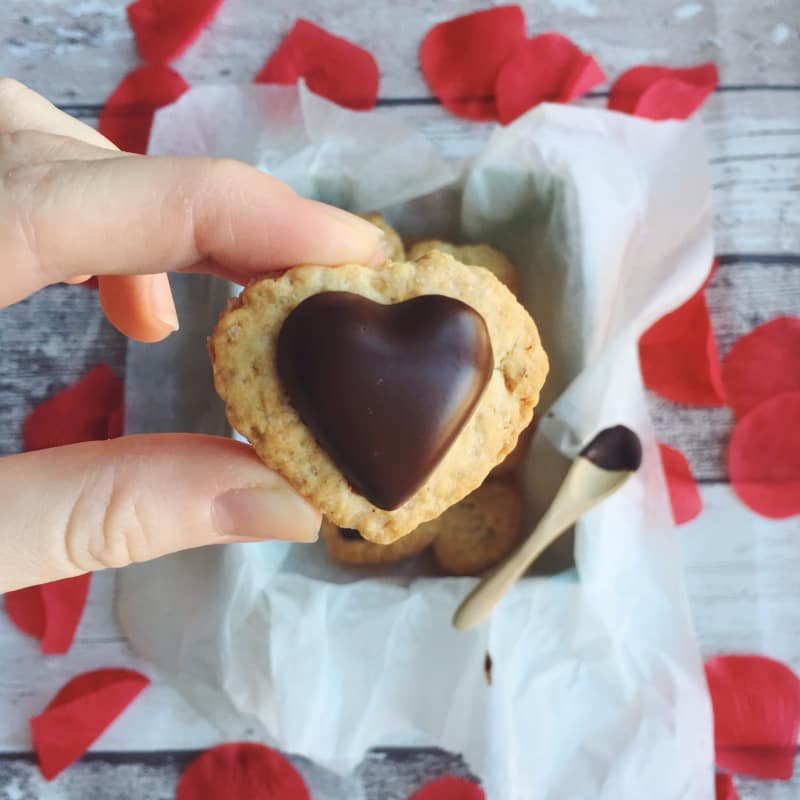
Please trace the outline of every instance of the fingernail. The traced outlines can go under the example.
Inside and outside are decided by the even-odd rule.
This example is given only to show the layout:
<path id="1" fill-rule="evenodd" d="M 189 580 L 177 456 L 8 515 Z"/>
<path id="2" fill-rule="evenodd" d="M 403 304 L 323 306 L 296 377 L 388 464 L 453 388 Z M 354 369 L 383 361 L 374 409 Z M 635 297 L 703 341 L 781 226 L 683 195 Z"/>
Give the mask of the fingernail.
<path id="1" fill-rule="evenodd" d="M 90 279 L 92 276 L 89 274 L 81 274 L 64 280 L 64 283 L 71 284 L 73 285 L 83 283 Z"/>
<path id="2" fill-rule="evenodd" d="M 338 222 L 346 225 L 361 235 L 366 234 L 372 235 L 378 241 L 382 240 L 383 236 L 383 231 L 376 226 L 364 219 L 334 206 L 322 203 L 317 205 L 326 213 Z"/>
<path id="3" fill-rule="evenodd" d="M 162 273 L 153 275 L 151 281 L 151 312 L 155 318 L 173 331 L 178 330 L 179 326 L 177 313 L 169 283 L 168 275 Z"/>
<path id="4" fill-rule="evenodd" d="M 253 539 L 275 539 L 308 542 L 317 541 L 320 522 L 319 514 L 302 498 L 285 486 L 271 487 L 253 487 L 230 490 L 217 497 L 212 506 L 212 515 L 216 528 L 224 536 Z"/>

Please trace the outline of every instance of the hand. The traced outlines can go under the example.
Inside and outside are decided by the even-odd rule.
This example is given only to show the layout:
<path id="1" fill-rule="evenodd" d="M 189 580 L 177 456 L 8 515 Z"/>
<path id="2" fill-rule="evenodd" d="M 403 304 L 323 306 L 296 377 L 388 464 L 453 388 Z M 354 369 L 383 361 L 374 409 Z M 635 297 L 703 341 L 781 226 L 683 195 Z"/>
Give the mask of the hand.
<path id="1" fill-rule="evenodd" d="M 0 78 L 0 309 L 52 283 L 99 275 L 101 305 L 111 322 L 125 334 L 144 341 L 158 341 L 177 329 L 178 321 L 165 271 L 211 272 L 242 283 L 253 276 L 298 263 L 373 263 L 380 258 L 380 231 L 355 216 L 299 196 L 282 183 L 248 166 L 229 160 L 148 157 L 122 153 L 97 132 L 65 114 L 16 81 Z M 320 516 L 279 477 L 264 466 L 249 447 L 225 438 L 177 434 L 134 436 L 0 458 L 0 592 L 109 567 L 118 567 L 194 546 L 269 538 L 314 541 Z"/>

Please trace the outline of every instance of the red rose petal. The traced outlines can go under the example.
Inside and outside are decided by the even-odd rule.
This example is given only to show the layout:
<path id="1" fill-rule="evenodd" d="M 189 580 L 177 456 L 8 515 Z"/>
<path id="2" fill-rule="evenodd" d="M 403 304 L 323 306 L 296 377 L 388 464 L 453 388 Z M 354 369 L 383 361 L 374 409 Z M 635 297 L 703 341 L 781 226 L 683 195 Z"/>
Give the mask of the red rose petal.
<path id="1" fill-rule="evenodd" d="M 30 720 L 34 746 L 43 776 L 49 781 L 82 755 L 112 723 L 150 682 L 147 677 L 136 671 L 127 669 L 101 669 L 81 674 L 73 679 L 60 690 L 43 712 Z"/>
<path id="2" fill-rule="evenodd" d="M 792 776 L 800 731 L 800 679 L 784 664 L 769 658 L 753 655 L 729 655 L 709 659 L 704 666 L 713 708 L 715 748 L 717 766 L 736 773 L 765 778 L 787 779 Z"/>
<path id="3" fill-rule="evenodd" d="M 46 614 L 42 592 L 39 585 L 5 593 L 4 598 L 5 610 L 12 623 L 21 631 L 37 639 L 43 639 L 46 627 Z"/>
<path id="4" fill-rule="evenodd" d="M 716 800 L 740 800 L 736 790 L 731 776 L 723 773 L 716 773 L 715 780 Z"/>
<path id="5" fill-rule="evenodd" d="M 476 120 L 493 120 L 499 118 L 495 97 L 495 87 L 501 68 L 515 48 L 525 41 L 525 22 L 523 10 L 517 5 L 508 5 L 471 13 L 434 26 L 426 35 L 420 48 L 420 56 L 422 72 L 433 93 L 451 113 L 464 118 Z"/>
<path id="6" fill-rule="evenodd" d="M 673 518 L 676 525 L 680 525 L 693 519 L 702 511 L 702 501 L 693 475 L 687 460 L 683 453 L 679 450 L 663 443 L 658 443 L 660 453 L 668 488 Z"/>
<path id="7" fill-rule="evenodd" d="M 715 88 L 706 86 L 699 87 L 676 79 L 664 79 L 656 82 L 645 90 L 641 96 L 636 106 L 634 115 L 658 121 L 672 119 L 686 119 L 703 104 Z"/>
<path id="8" fill-rule="evenodd" d="M 165 65 L 147 65 L 129 72 L 106 101 L 99 118 L 98 130 L 124 152 L 146 154 L 154 114 L 160 108 L 176 101 L 190 87 L 178 73 Z"/>
<path id="9" fill-rule="evenodd" d="M 78 576 L 6 593 L 5 604 L 8 615 L 19 629 L 41 640 L 41 651 L 45 654 L 60 654 L 68 652 L 85 607 L 90 581 L 90 574 Z"/>
<path id="10" fill-rule="evenodd" d="M 742 502 L 754 511 L 769 518 L 780 519 L 800 514 L 800 392 L 788 392 L 766 400 L 744 415 L 735 425 L 730 442 L 728 456 L 729 477 L 734 490 Z"/>
<path id="11" fill-rule="evenodd" d="M 643 381 L 648 388 L 665 398 L 675 402 L 701 406 L 723 406 L 725 402 L 719 359 L 704 290 L 702 288 L 683 305 L 660 319 L 639 338 L 639 355 Z"/>
<path id="12" fill-rule="evenodd" d="M 800 318 L 784 316 L 776 318 L 759 326 L 736 341 L 722 365 L 722 377 L 728 401 L 737 417 L 741 417 L 760 403 L 781 393 L 800 390 Z"/>
<path id="13" fill-rule="evenodd" d="M 707 63 L 694 67 L 682 68 L 648 65 L 634 67 L 626 71 L 616 80 L 611 89 L 608 104 L 609 109 L 657 120 L 670 119 L 686 119 L 698 108 L 715 89 L 720 81 L 715 63 Z"/>
<path id="14" fill-rule="evenodd" d="M 424 784 L 409 800 L 485 800 L 485 795 L 483 789 L 472 781 L 462 777 L 449 775 L 436 778 Z"/>
<path id="15" fill-rule="evenodd" d="M 165 64 L 171 62 L 187 49 L 209 23 L 221 5 L 222 0 L 138 0 L 127 7 L 128 20 L 135 36 L 139 52 L 143 60 L 155 64 Z"/>
<path id="16" fill-rule="evenodd" d="M 261 744 L 243 742 L 225 744 L 211 748 L 190 763 L 181 776 L 176 790 L 176 800 L 219 800 L 223 798 L 240 798 L 250 800 L 310 800 L 310 795 L 302 777 L 287 759 L 276 751 Z"/>
<path id="17" fill-rule="evenodd" d="M 23 441 L 25 450 L 29 451 L 87 441 L 107 439 L 109 432 L 109 418 L 121 406 L 123 399 L 123 384 L 104 363 L 93 369 L 77 382 L 46 400 L 33 409 L 25 420 L 23 427 Z"/>
<path id="18" fill-rule="evenodd" d="M 506 125 L 537 104 L 544 102 L 566 103 L 583 95 L 605 80 L 605 74 L 593 57 L 583 52 L 571 40 L 557 33 L 548 33 L 520 43 L 500 70 L 496 84 L 496 101 L 500 121 Z"/>
<path id="19" fill-rule="evenodd" d="M 347 40 L 332 34 L 305 19 L 299 19 L 253 80 L 258 83 L 293 84 L 300 78 L 304 78 L 310 90 L 340 105 L 359 110 L 367 110 L 375 105 L 378 93 L 379 73 L 377 64 L 371 53 Z"/>

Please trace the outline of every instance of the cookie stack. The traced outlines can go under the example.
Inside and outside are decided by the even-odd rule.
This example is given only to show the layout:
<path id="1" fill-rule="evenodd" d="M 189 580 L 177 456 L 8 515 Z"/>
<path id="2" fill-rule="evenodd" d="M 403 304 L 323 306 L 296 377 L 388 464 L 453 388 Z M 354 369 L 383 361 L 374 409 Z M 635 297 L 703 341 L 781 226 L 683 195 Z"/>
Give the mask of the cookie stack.
<path id="1" fill-rule="evenodd" d="M 224 312 L 209 343 L 217 391 L 224 400 L 229 422 L 251 442 L 260 458 L 324 513 L 323 537 L 332 558 L 350 563 L 381 564 L 411 557 L 430 547 L 440 567 L 447 574 L 475 576 L 502 559 L 513 547 L 520 532 L 522 500 L 517 474 L 526 449 L 533 411 L 549 366 L 534 322 L 516 298 L 518 284 L 515 266 L 502 254 L 486 244 L 460 246 L 433 240 L 415 242 L 407 254 L 401 237 L 379 214 L 366 217 L 384 231 L 386 263 L 378 267 L 351 264 L 333 268 L 307 264 L 252 283 Z"/>

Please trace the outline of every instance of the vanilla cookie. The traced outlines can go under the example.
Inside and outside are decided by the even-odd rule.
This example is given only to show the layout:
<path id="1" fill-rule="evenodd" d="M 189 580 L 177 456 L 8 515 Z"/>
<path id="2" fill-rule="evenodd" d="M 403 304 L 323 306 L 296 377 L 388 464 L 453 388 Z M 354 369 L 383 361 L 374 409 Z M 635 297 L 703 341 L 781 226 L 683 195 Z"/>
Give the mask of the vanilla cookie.
<path id="1" fill-rule="evenodd" d="M 425 523 L 410 533 L 388 544 L 379 544 L 366 540 L 354 529 L 343 529 L 324 519 L 321 530 L 321 534 L 331 557 L 337 561 L 355 564 L 384 564 L 396 562 L 416 555 L 425 550 L 433 541 L 438 533 L 438 528 L 435 520 Z"/>
<path id="2" fill-rule="evenodd" d="M 504 459 L 530 422 L 548 366 L 534 322 L 509 291 L 489 271 L 467 268 L 445 253 L 434 252 L 413 263 L 388 263 L 377 269 L 356 265 L 336 267 L 301 266 L 251 284 L 223 313 L 209 342 L 215 383 L 232 425 L 252 443 L 258 455 L 337 526 L 357 530 L 368 540 L 387 545 L 417 528 L 477 488 L 494 466 Z"/>
<path id="3" fill-rule="evenodd" d="M 519 540 L 522 509 L 522 499 L 520 490 L 517 486 L 502 482 L 489 480 L 465 499 L 450 508 L 433 523 L 439 528 L 432 547 L 436 560 L 444 572 L 454 575 L 478 575 L 499 562 L 511 552 Z"/>
<path id="4" fill-rule="evenodd" d="M 378 213 L 371 213 L 369 214 L 359 214 L 362 218 L 379 228 L 383 233 L 383 251 L 388 261 L 405 261 L 406 255 L 403 242 L 397 231 L 390 225 L 386 221 L 382 214 Z"/>
<path id="5" fill-rule="evenodd" d="M 486 244 L 457 245 L 439 240 L 424 240 L 418 242 L 411 247 L 408 256 L 409 260 L 413 261 L 435 250 L 450 254 L 464 265 L 482 267 L 490 271 L 516 295 L 520 292 L 516 268 L 501 252 Z"/>

